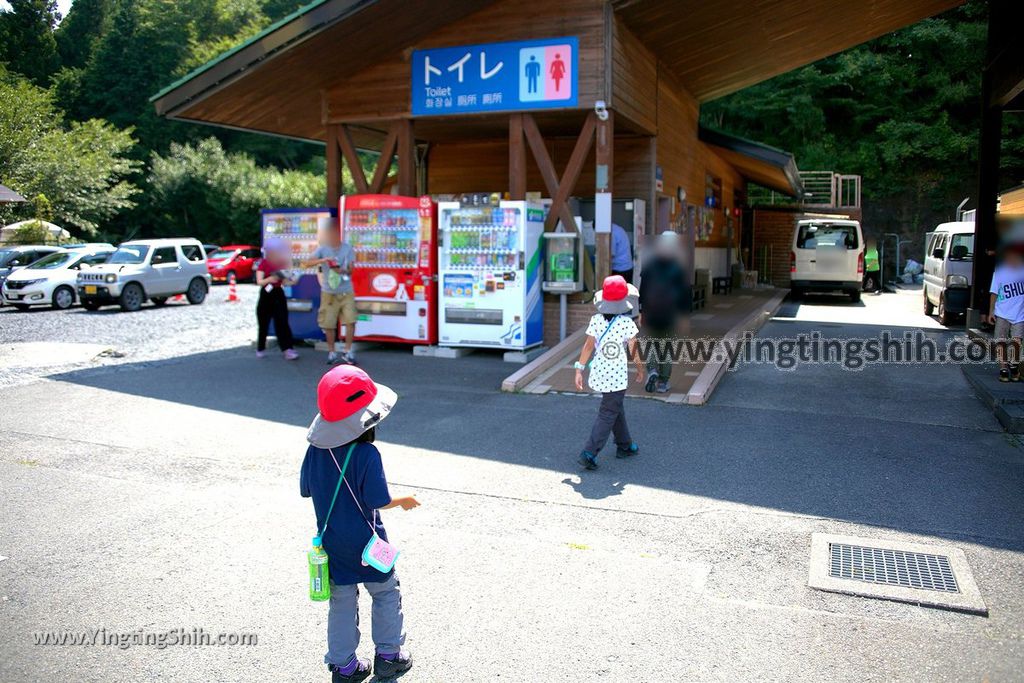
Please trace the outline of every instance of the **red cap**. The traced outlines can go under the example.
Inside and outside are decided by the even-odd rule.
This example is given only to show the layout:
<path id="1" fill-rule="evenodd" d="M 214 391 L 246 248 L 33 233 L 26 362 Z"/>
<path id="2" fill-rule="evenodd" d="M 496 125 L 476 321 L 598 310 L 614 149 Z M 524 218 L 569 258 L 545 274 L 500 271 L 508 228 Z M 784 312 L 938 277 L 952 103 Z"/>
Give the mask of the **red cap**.
<path id="1" fill-rule="evenodd" d="M 357 367 L 345 365 L 333 368 L 322 377 L 317 388 L 319 414 L 329 422 L 337 422 L 358 413 L 371 403 L 377 395 L 377 387 L 364 370 Z"/>
<path id="2" fill-rule="evenodd" d="M 622 276 L 618 275 L 612 275 L 604 279 L 602 290 L 602 300 L 607 302 L 620 301 L 624 299 L 628 296 L 628 285 Z"/>

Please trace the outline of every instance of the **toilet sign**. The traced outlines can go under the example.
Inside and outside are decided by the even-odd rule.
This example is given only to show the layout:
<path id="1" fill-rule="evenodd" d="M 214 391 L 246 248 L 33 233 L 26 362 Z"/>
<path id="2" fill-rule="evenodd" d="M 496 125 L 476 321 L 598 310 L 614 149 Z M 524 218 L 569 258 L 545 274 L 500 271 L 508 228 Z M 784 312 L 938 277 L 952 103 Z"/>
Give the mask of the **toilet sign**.
<path id="1" fill-rule="evenodd" d="M 431 116 L 494 111 L 511 111 L 527 109 L 576 107 L 577 103 L 578 40 L 575 36 L 550 39 L 416 50 L 412 55 L 412 113 L 416 116 Z"/>

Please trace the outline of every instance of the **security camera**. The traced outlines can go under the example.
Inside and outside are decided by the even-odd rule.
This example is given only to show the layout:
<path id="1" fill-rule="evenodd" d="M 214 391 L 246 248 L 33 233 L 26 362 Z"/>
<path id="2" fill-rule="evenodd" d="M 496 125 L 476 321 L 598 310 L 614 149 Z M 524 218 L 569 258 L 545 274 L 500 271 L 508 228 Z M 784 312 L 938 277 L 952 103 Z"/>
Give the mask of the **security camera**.
<path id="1" fill-rule="evenodd" d="M 609 113 L 606 107 L 606 103 L 602 100 L 595 101 L 594 109 L 596 116 L 602 121 L 607 121 L 609 117 Z"/>

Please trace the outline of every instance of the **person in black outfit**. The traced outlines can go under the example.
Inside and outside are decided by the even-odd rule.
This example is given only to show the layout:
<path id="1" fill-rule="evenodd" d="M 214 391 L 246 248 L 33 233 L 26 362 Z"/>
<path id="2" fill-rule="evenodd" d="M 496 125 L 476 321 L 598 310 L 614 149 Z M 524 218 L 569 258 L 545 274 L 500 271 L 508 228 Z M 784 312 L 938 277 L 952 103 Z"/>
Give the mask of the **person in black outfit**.
<path id="1" fill-rule="evenodd" d="M 679 237 L 675 232 L 665 231 L 658 236 L 652 256 L 642 265 L 640 290 L 641 336 L 646 346 L 646 366 L 648 374 L 644 389 L 649 393 L 668 393 L 673 359 L 668 346 L 675 339 L 678 314 L 685 311 L 685 276 L 680 260 Z"/>
<path id="2" fill-rule="evenodd" d="M 294 343 L 288 319 L 287 301 L 283 287 L 294 283 L 289 279 L 290 257 L 286 245 L 277 240 L 270 239 L 264 246 L 264 257 L 256 266 L 256 284 L 260 287 L 258 303 L 256 308 L 258 324 L 257 358 L 265 357 L 266 341 L 271 321 L 273 321 L 278 344 L 286 359 L 294 360 L 299 357 L 293 347 Z"/>

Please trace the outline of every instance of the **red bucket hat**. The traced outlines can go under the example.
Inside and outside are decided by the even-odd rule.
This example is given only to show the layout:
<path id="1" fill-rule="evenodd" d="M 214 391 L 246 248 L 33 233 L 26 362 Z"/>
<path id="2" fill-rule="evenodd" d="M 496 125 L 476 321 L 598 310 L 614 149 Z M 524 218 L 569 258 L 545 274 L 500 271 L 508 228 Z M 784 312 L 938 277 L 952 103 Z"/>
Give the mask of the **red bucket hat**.
<path id="1" fill-rule="evenodd" d="M 311 444 L 320 448 L 332 448 L 352 441 L 387 417 L 397 401 L 397 394 L 386 386 L 373 382 L 366 372 L 355 366 L 338 366 L 326 373 L 321 379 L 317 388 L 318 413 L 309 427 L 307 439 Z"/>
<path id="2" fill-rule="evenodd" d="M 632 304 L 628 301 L 629 289 L 625 279 L 619 275 L 613 275 L 604 279 L 601 295 L 601 300 L 597 305 L 598 311 L 603 314 L 623 314 L 632 311 Z"/>

